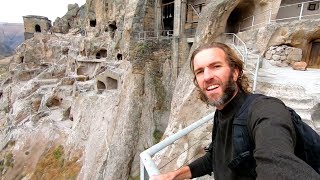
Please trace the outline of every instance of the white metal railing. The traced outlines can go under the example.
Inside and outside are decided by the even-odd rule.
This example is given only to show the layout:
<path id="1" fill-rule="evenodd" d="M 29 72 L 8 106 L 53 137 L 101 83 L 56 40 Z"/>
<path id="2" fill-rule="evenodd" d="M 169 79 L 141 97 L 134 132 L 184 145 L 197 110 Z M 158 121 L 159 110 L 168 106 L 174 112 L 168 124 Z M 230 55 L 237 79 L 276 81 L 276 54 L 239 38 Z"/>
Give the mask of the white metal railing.
<path id="1" fill-rule="evenodd" d="M 238 53 L 241 56 L 244 63 L 244 66 L 249 73 L 253 75 L 253 79 L 252 92 L 254 93 L 256 89 L 257 80 L 258 76 L 258 72 L 260 64 L 260 55 L 250 54 L 250 56 L 254 56 L 255 60 L 256 58 L 255 65 L 253 68 L 253 69 L 248 68 L 248 52 L 247 47 L 244 41 L 234 33 L 224 33 L 225 38 L 224 40 L 226 43 L 231 45 Z M 231 38 L 227 38 L 230 36 L 231 36 Z"/>
<path id="2" fill-rule="evenodd" d="M 231 44 L 237 51 L 241 56 L 243 61 L 244 61 L 245 66 L 246 66 L 246 62 L 248 57 L 248 53 L 246 45 L 235 33 L 223 33 L 227 36 L 232 36 L 231 39 L 232 40 Z"/>
<path id="3" fill-rule="evenodd" d="M 172 39 L 174 37 L 173 34 L 173 30 L 162 30 L 160 31 L 147 31 L 133 32 L 133 37 L 138 40 L 142 40 L 159 39 Z"/>
<path id="4" fill-rule="evenodd" d="M 157 166 L 154 161 L 153 162 L 152 156 L 158 152 L 174 142 L 187 134 L 197 128 L 211 120 L 213 120 L 214 116 L 214 112 L 213 112 L 185 128 L 170 136 L 165 139 L 157 144 L 144 151 L 140 154 L 140 180 L 148 179 L 150 177 L 149 176 L 161 174 Z"/>
<path id="5" fill-rule="evenodd" d="M 239 26 L 239 31 L 243 31 L 252 28 L 259 27 L 266 24 L 273 22 L 277 22 L 293 20 L 299 20 L 317 17 L 320 17 L 320 0 L 316 0 L 318 1 L 310 1 L 298 3 L 291 4 L 280 6 L 278 11 L 276 12 L 278 13 L 272 13 L 272 9 L 267 10 L 261 13 L 250 16 L 242 20 Z M 313 9 L 315 10 L 310 10 Z"/>
<path id="6" fill-rule="evenodd" d="M 200 17 L 200 13 L 196 10 L 192 4 L 188 4 L 193 10 L 196 14 L 199 18 Z"/>

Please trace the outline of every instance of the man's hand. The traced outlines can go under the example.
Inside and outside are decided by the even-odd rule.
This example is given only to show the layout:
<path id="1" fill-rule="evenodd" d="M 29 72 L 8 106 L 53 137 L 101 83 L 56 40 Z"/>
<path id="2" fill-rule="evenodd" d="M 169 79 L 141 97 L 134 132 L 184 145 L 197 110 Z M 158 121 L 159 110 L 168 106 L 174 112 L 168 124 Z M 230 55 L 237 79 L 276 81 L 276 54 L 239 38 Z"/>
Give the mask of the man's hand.
<path id="1" fill-rule="evenodd" d="M 156 175 L 151 177 L 150 180 L 181 180 L 188 179 L 192 178 L 191 172 L 189 166 L 186 166 L 182 168 L 175 171 L 170 172 L 165 174 Z"/>
<path id="2" fill-rule="evenodd" d="M 175 176 L 175 170 L 174 172 L 170 172 L 165 174 L 155 175 L 156 176 L 151 176 L 150 180 L 174 180 Z"/>

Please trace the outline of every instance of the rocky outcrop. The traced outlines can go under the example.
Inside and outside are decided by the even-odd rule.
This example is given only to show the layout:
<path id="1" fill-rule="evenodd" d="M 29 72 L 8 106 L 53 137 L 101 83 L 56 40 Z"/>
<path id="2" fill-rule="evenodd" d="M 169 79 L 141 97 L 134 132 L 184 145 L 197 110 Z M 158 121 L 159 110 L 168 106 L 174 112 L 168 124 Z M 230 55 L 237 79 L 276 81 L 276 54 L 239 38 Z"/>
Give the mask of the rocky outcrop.
<path id="1" fill-rule="evenodd" d="M 79 8 L 78 4 L 76 3 L 74 4 L 69 4 L 68 6 L 68 10 L 67 12 L 62 18 L 58 17 L 57 18 L 53 23 L 52 31 L 56 33 L 64 33 L 64 34 L 68 33 L 70 29 L 78 28 L 84 35 L 85 31 L 85 22 L 86 6 L 84 5 Z"/>
<path id="2" fill-rule="evenodd" d="M 293 66 L 293 64 L 294 64 L 301 61 L 302 57 L 302 50 L 298 48 L 290 47 L 286 45 L 281 45 L 283 46 L 276 46 L 268 47 L 270 48 L 266 51 L 265 58 L 273 65 L 281 67 L 285 67 L 289 65 Z"/>

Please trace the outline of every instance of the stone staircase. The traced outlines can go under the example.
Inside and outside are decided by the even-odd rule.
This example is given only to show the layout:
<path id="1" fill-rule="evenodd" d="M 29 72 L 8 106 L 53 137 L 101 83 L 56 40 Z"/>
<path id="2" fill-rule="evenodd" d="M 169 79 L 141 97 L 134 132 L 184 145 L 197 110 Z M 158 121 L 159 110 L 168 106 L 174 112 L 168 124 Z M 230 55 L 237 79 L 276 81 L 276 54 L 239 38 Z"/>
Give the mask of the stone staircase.
<path id="1" fill-rule="evenodd" d="M 256 93 L 261 93 L 270 96 L 276 97 L 280 99 L 288 106 L 292 108 L 300 115 L 304 122 L 305 122 L 313 128 L 320 134 L 320 119 L 312 115 L 319 111 L 320 111 L 319 107 L 320 101 L 320 69 L 309 69 L 306 71 L 300 71 L 294 70 L 290 67 L 276 67 L 269 64 L 266 59 L 262 59 L 263 64 L 261 68 L 259 68 L 258 75 L 258 79 L 257 84 Z M 249 53 L 247 64 L 246 68 L 253 70 L 256 63 L 256 60 L 252 54 L 254 53 Z M 252 80 L 253 76 L 247 73 Z"/>
<path id="2" fill-rule="evenodd" d="M 320 134 L 320 119 L 319 115 L 315 115 L 320 109 L 320 69 L 309 69 L 306 71 L 300 71 L 294 70 L 290 67 L 276 67 L 271 65 L 266 59 L 260 58 L 258 76 L 257 82 L 256 93 L 261 93 L 270 96 L 276 97 L 280 99 L 288 106 L 292 108 L 300 115 L 304 122 L 305 122 L 313 128 Z M 257 58 L 259 55 L 257 52 L 249 48 L 246 63 L 245 69 L 245 73 L 249 78 L 253 82 L 254 77 L 252 73 L 256 68 Z M 236 48 L 230 44 L 230 40 L 226 40 L 227 44 L 231 45 L 230 47 Z M 241 50 L 242 54 L 244 52 L 242 47 L 235 47 Z"/>

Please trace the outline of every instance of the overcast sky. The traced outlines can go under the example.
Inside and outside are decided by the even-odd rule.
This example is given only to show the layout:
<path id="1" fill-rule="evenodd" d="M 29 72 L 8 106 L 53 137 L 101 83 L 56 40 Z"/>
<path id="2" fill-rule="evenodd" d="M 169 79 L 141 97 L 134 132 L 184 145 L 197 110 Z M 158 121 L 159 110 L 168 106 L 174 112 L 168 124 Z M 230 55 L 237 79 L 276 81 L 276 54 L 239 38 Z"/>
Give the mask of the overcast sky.
<path id="1" fill-rule="evenodd" d="M 0 22 L 19 23 L 23 23 L 23 19 L 22 16 L 29 15 L 38 15 L 48 17 L 52 22 L 53 23 L 56 18 L 57 17 L 61 17 L 66 14 L 68 4 L 71 4 L 78 3 L 79 7 L 84 4 L 85 4 L 86 0 L 0 0 Z"/>

